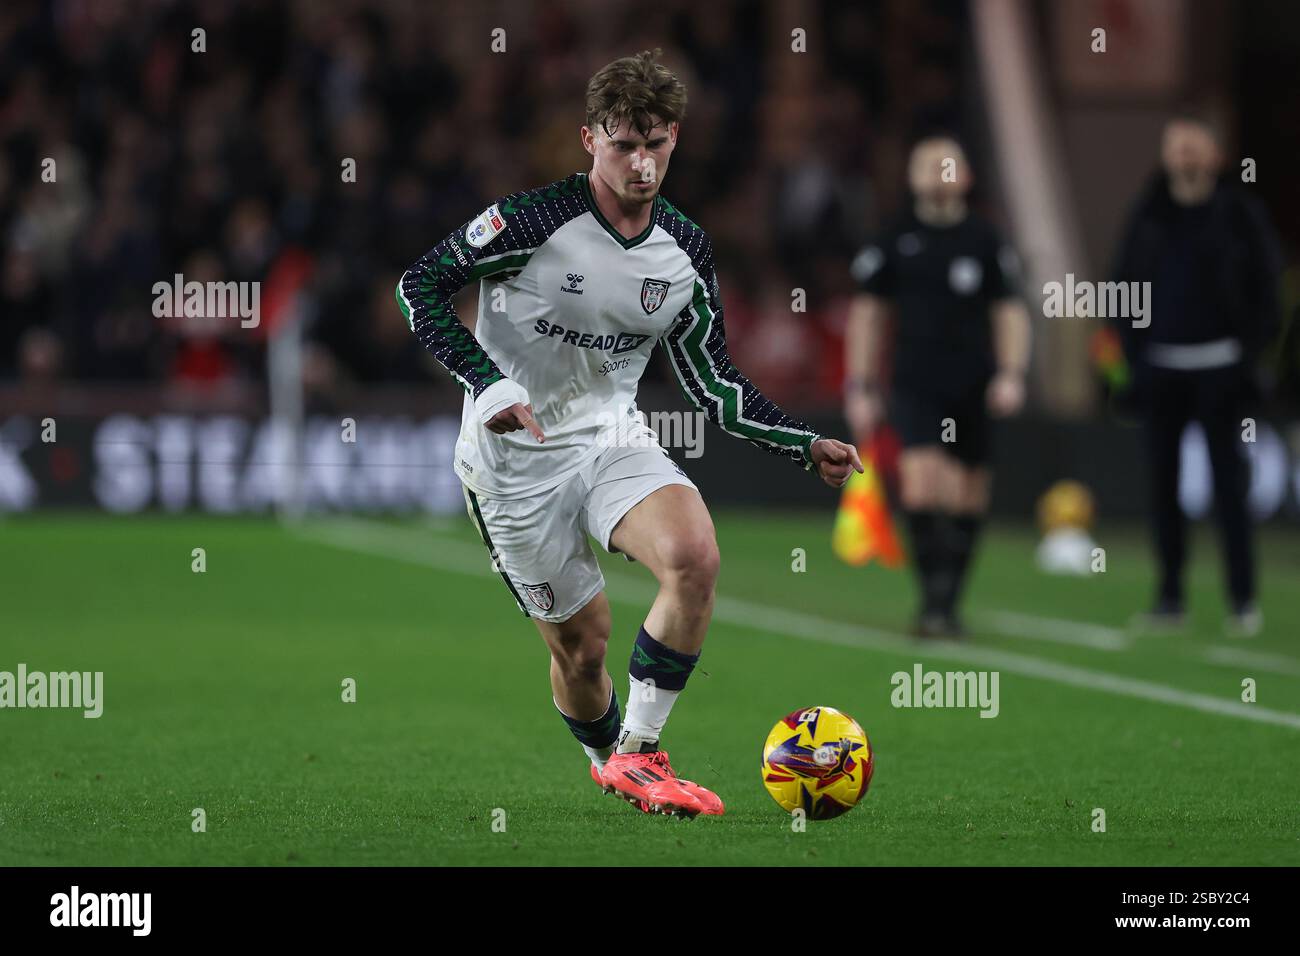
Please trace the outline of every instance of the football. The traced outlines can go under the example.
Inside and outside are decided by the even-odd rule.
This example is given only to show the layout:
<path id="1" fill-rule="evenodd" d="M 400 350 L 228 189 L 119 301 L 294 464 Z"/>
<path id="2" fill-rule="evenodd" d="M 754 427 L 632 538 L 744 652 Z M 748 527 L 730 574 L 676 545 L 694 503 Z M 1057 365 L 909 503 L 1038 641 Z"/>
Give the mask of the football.
<path id="1" fill-rule="evenodd" d="M 770 732 L 763 747 L 761 767 L 764 785 L 771 796 L 787 813 L 802 809 L 808 819 L 823 820 L 834 818 L 851 810 L 865 795 L 873 775 L 873 755 L 867 735 L 853 718 L 831 707 L 819 706 L 798 710 L 781 719 Z"/>

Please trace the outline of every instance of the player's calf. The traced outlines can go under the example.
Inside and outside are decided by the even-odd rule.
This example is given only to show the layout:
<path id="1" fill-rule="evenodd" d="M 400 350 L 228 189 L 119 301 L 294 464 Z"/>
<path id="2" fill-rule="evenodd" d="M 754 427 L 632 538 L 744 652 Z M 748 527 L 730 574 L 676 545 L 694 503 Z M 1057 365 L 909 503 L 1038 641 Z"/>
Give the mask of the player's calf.
<path id="1" fill-rule="evenodd" d="M 650 568 L 660 584 L 660 592 L 646 620 L 647 628 L 666 644 L 694 654 L 701 647 L 711 617 L 716 583 L 720 562 L 718 549 L 711 533 L 707 535 L 696 533 L 688 539 L 667 543 Z"/>
<path id="2" fill-rule="evenodd" d="M 555 706 L 598 771 L 613 752 L 621 726 L 617 696 L 605 671 L 604 662 L 609 633 L 610 617 L 607 599 L 601 594 L 564 622 L 535 621 L 551 653 L 550 678 Z"/>

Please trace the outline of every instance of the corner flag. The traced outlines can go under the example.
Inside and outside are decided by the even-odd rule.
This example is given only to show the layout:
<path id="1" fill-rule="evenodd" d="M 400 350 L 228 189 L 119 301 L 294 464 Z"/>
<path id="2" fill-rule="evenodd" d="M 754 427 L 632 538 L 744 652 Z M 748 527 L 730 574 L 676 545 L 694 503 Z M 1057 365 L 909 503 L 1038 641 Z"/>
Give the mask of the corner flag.
<path id="1" fill-rule="evenodd" d="M 832 545 L 834 552 L 846 563 L 861 566 L 877 557 L 886 568 L 898 568 L 904 564 L 904 554 L 892 522 L 882 480 L 870 448 L 861 457 L 864 467 L 864 473 L 852 472 L 844 487 L 833 530 Z"/>

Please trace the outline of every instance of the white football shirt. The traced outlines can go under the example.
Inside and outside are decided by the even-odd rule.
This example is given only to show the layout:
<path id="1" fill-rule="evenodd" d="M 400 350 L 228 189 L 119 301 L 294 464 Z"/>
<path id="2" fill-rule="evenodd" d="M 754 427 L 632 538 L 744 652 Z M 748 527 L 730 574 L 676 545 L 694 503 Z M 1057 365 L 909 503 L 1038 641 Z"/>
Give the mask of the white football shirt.
<path id="1" fill-rule="evenodd" d="M 656 197 L 649 226 L 637 237 L 623 238 L 598 211 L 585 174 L 577 172 L 560 182 L 500 199 L 421 258 L 400 280 L 396 297 L 411 327 L 467 391 L 453 466 L 461 480 L 480 496 L 514 498 L 537 494 L 560 483 L 599 452 L 620 415 L 635 416 L 637 386 L 656 344 L 663 341 L 687 399 L 726 431 L 810 466 L 809 445 L 818 437 L 812 429 L 784 414 L 735 369 L 727 356 L 711 243 L 706 233 L 661 197 Z M 546 443 L 538 443 L 526 429 L 499 435 L 483 427 L 473 399 L 503 378 L 511 379 L 527 391 Z M 457 290 L 476 278 L 481 284 L 474 336 L 458 320 L 449 300 Z"/>

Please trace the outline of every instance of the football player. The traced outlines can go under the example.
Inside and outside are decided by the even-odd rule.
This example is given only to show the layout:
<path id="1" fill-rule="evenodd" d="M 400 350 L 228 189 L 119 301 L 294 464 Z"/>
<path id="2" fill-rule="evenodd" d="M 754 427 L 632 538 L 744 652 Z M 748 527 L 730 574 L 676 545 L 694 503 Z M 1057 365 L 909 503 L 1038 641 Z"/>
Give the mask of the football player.
<path id="1" fill-rule="evenodd" d="M 660 194 L 688 100 L 685 86 L 652 52 L 617 59 L 589 80 L 581 142 L 591 159 L 591 170 L 499 199 L 433 247 L 402 276 L 396 296 L 411 328 L 466 392 L 454 463 L 473 520 L 518 608 L 532 619 L 551 652 L 550 677 L 555 706 L 589 757 L 595 782 L 644 810 L 687 815 L 723 813 L 723 803 L 714 793 L 675 774 L 660 743 L 663 729 L 698 660 L 710 620 L 719 555 L 710 514 L 692 481 L 669 457 L 636 412 L 636 388 L 656 345 L 662 343 L 686 398 L 725 431 L 797 464 L 839 488 L 861 464 L 852 445 L 825 438 L 766 399 L 729 361 L 711 238 Z M 636 636 L 629 667 L 630 692 L 625 719 L 604 662 L 612 617 L 590 536 L 606 549 L 643 563 L 657 578 L 660 590 Z M 472 334 L 452 309 L 452 296 L 471 281 L 480 283 L 477 324 Z"/>

